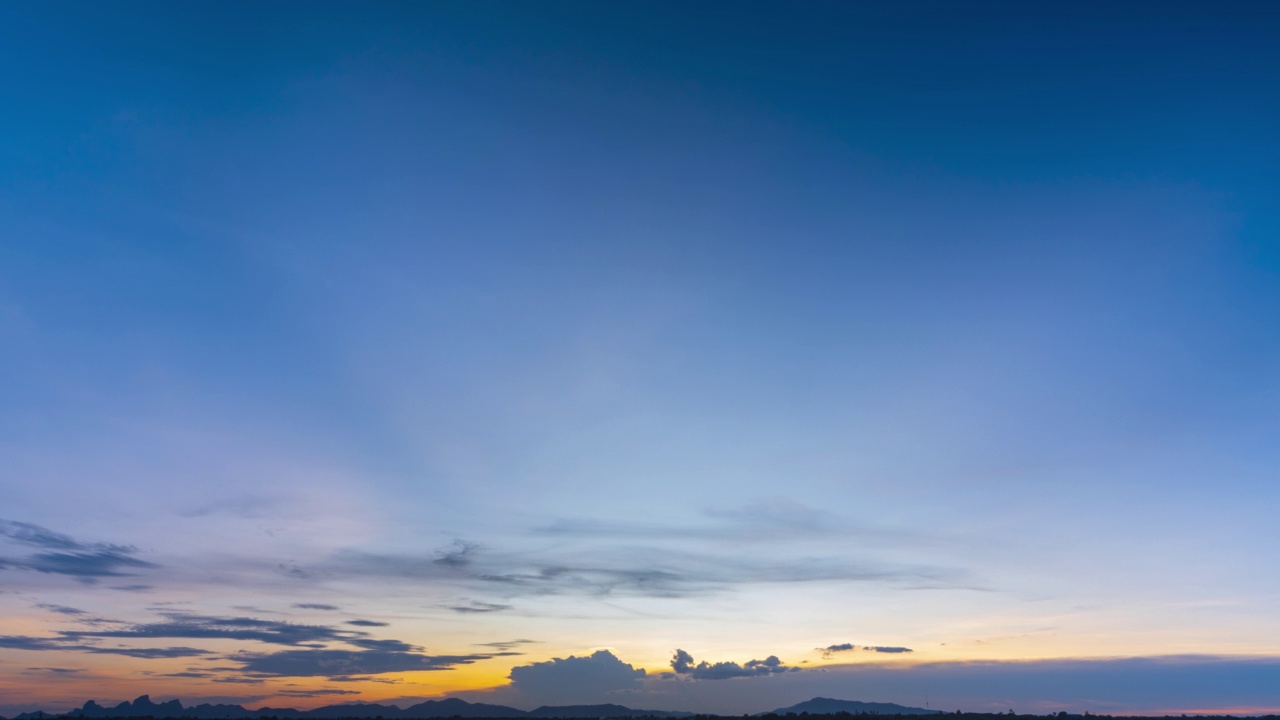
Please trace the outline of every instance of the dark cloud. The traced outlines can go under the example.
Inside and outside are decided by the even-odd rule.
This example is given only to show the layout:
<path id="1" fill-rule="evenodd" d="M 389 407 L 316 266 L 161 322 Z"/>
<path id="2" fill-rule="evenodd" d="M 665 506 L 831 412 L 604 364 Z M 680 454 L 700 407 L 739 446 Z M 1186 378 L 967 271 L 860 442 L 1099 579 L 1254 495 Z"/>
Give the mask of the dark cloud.
<path id="1" fill-rule="evenodd" d="M 24 569 L 44 573 L 70 576 L 87 583 L 96 582 L 98 578 L 130 575 L 129 570 L 150 569 L 158 566 L 135 557 L 137 549 L 131 546 L 103 543 L 92 543 L 79 541 L 67 535 L 29 523 L 0 520 L 0 536 L 11 543 L 41 550 L 24 558 L 11 557 L 0 560 L 0 570 Z"/>
<path id="2" fill-rule="evenodd" d="M 67 637 L 70 633 L 60 633 L 60 637 L 0 636 L 0 648 L 9 649 L 37 651 L 74 651 L 95 654 L 109 654 L 148 659 L 190 657 L 212 654 L 210 651 L 187 647 L 149 648 L 105 647 L 73 641 Z"/>
<path id="3" fill-rule="evenodd" d="M 327 689 L 303 690 L 281 690 L 278 694 L 284 696 L 304 698 L 308 697 L 319 696 L 360 695 L 360 691 L 341 689 L 337 689 L 325 688 Z"/>
<path id="4" fill-rule="evenodd" d="M 784 665 L 777 656 L 769 656 L 764 660 L 751 660 L 741 665 L 735 662 L 723 662 L 709 663 L 705 661 L 694 664 L 694 658 L 686 651 L 677 648 L 671 662 L 674 675 L 691 677 L 696 680 L 717 680 L 746 677 L 755 677 L 773 674 L 800 671 L 798 667 Z"/>
<path id="5" fill-rule="evenodd" d="M 821 654 L 824 659 L 830 659 L 836 653 L 853 651 L 857 649 L 857 646 L 851 643 L 842 643 L 828 646 L 824 648 L 815 648 Z"/>
<path id="6" fill-rule="evenodd" d="M 434 656 L 410 652 L 374 650 L 349 651 L 345 650 L 289 650 L 267 654 L 239 654 L 228 659 L 241 664 L 241 671 L 255 675 L 308 677 L 329 676 L 372 675 L 396 672 L 445 670 L 456 666 L 468 664 L 491 657 L 483 654 Z"/>
<path id="7" fill-rule="evenodd" d="M 142 584 L 131 584 L 133 585 L 111 586 L 110 589 L 127 592 L 145 592 L 153 589 L 154 586 Z"/>
<path id="8" fill-rule="evenodd" d="M 211 682 L 217 683 L 228 684 L 261 685 L 265 682 L 263 679 L 254 677 L 233 676 L 231 677 L 219 677 L 211 679 Z"/>
<path id="9" fill-rule="evenodd" d="M 248 640 L 281 645 L 301 645 L 308 642 L 345 641 L 361 637 L 364 633 L 338 629 L 320 625 L 307 625 L 245 617 L 219 617 L 170 612 L 162 614 L 167 618 L 166 622 L 135 625 L 127 629 L 83 631 L 66 631 L 60 634 L 69 638 L 160 638 Z"/>
<path id="10" fill-rule="evenodd" d="M 910 653 L 914 650 L 905 647 L 883 646 L 863 646 L 862 650 L 870 652 L 895 654 L 904 653 Z"/>
<path id="11" fill-rule="evenodd" d="M 375 621 L 363 619 L 349 620 L 344 624 L 361 627 L 385 627 L 390 625 L 386 622 Z"/>
<path id="12" fill-rule="evenodd" d="M 25 636 L 0 636 L 0 648 L 9 649 L 42 651 L 47 650 L 64 650 L 68 647 L 57 638 L 49 638 Z"/>
<path id="13" fill-rule="evenodd" d="M 688 653 L 681 649 L 677 649 L 670 663 L 675 673 L 680 674 L 686 674 L 690 671 L 694 663 L 694 658 Z"/>
<path id="14" fill-rule="evenodd" d="M 468 614 L 498 612 L 512 608 L 512 605 L 473 601 L 470 605 L 458 606 L 449 606 L 449 609 L 459 613 Z"/>
<path id="15" fill-rule="evenodd" d="M 185 671 L 183 672 L 169 673 L 156 675 L 159 677 L 186 678 L 201 679 L 216 677 L 212 673 L 193 671 Z"/>
<path id="16" fill-rule="evenodd" d="M 350 639 L 345 642 L 365 649 L 398 652 L 419 652 L 422 648 L 399 640 L 389 639 L 377 639 L 360 638 L 356 639 Z"/>
<path id="17" fill-rule="evenodd" d="M 0 520 L 0 536 L 20 544 L 44 549 L 76 551 L 94 549 L 111 549 L 124 551 L 131 549 L 124 546 L 82 543 L 66 535 L 34 524 L 16 521 Z"/>
<path id="18" fill-rule="evenodd" d="M 914 664 L 866 662 L 826 667 L 824 672 L 806 672 L 774 679 L 785 681 L 797 696 L 900 698 L 899 703 L 921 695 L 921 688 L 927 688 L 933 706 L 977 712 L 1003 712 L 1011 707 L 1026 713 L 1068 712 L 1120 715 L 1162 715 L 1174 709 L 1203 708 L 1275 708 L 1280 700 L 1280 657 L 1167 656 L 1138 658 L 946 662 Z"/>
<path id="19" fill-rule="evenodd" d="M 186 647 L 151 648 L 134 648 L 120 647 L 112 648 L 81 645 L 68 648 L 95 654 L 111 654 L 146 659 L 156 659 L 207 656 L 213 653 L 210 651 L 196 648 Z"/>
<path id="20" fill-rule="evenodd" d="M 292 607 L 300 609 L 305 609 L 329 611 L 335 611 L 340 610 L 339 606 L 319 603 L 297 603 L 292 605 Z"/>
<path id="21" fill-rule="evenodd" d="M 339 683 L 350 682 L 373 682 L 385 684 L 399 684 L 402 680 L 395 678 L 382 678 L 366 676 L 352 676 L 340 675 L 338 676 L 331 676 L 327 678 L 329 682 L 335 682 Z"/>
<path id="22" fill-rule="evenodd" d="M 53 604 L 42 603 L 35 605 L 35 607 L 59 614 L 75 616 L 86 615 L 88 612 L 77 608 Z"/>
<path id="23" fill-rule="evenodd" d="M 35 672 L 42 672 L 54 674 L 74 674 L 84 672 L 84 669 L 80 668 L 41 667 L 29 667 L 25 670 Z"/>
<path id="24" fill-rule="evenodd" d="M 646 675 L 645 671 L 622 661 L 607 650 L 600 650 L 589 656 L 581 657 L 555 658 L 551 660 L 513 668 L 509 674 L 512 688 L 526 696 L 546 702 L 575 702 L 580 698 L 621 691 L 638 690 Z"/>
<path id="25" fill-rule="evenodd" d="M 478 643 L 474 646 L 481 647 L 489 647 L 501 650 L 510 650 L 521 645 L 530 644 L 538 644 L 540 641 L 525 639 L 518 639 L 510 641 L 504 641 L 485 643 Z"/>
<path id="26" fill-rule="evenodd" d="M 116 577 L 129 575 L 125 569 L 145 569 L 158 567 L 156 565 L 131 556 L 130 552 L 104 550 L 93 552 L 60 552 L 38 553 L 19 563 L 13 563 L 14 567 L 24 568 L 44 573 L 68 575 L 87 580 L 103 577 Z"/>

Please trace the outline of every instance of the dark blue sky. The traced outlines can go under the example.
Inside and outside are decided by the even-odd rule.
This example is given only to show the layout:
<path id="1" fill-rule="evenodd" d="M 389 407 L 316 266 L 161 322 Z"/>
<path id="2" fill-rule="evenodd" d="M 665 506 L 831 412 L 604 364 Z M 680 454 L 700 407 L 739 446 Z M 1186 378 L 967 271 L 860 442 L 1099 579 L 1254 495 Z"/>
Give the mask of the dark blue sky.
<path id="1" fill-rule="evenodd" d="M 1280 417 L 1280 241 L 1276 198 L 1280 116 L 1280 7 L 1272 3 L 436 3 L 37 3 L 0 6 L 0 517 L 1 600 L 0 667 L 17 673 L 59 662 L 67 696 L 164 690 L 142 671 L 164 662 L 172 694 L 214 696 L 219 654 L 262 647 L 212 644 L 197 660 L 131 658 L 126 681 L 118 657 L 69 644 L 89 615 L 152 627 L 158 603 L 190 603 L 165 631 L 185 647 L 195 624 L 276 613 L 323 625 L 334 605 L 417 648 L 389 651 L 364 635 L 326 634 L 327 647 L 453 658 L 520 637 L 523 656 L 484 657 L 447 672 L 382 673 L 358 687 L 366 699 L 480 690 L 532 705 L 545 699 L 506 681 L 512 667 L 608 649 L 656 678 L 676 647 L 724 663 L 777 655 L 792 665 L 919 662 L 954 679 L 987 667 L 946 663 L 1039 660 L 1046 678 L 1100 658 L 1196 657 L 1253 668 L 1190 698 L 1088 695 L 1100 709 L 1280 708 L 1280 697 L 1257 695 L 1280 635 L 1274 612 Z M 824 690 L 819 672 L 749 679 L 750 693 L 697 682 L 597 688 L 605 700 L 640 691 L 700 710 Z M 907 658 L 822 656 L 813 649 L 846 643 L 913 648 Z M 289 676 L 252 673 L 274 656 L 235 675 L 272 703 Z M 60 689 L 34 699 L 25 681 L 0 685 L 0 705 L 58 698 Z M 367 667 L 413 668 L 431 660 L 364 656 Z"/>

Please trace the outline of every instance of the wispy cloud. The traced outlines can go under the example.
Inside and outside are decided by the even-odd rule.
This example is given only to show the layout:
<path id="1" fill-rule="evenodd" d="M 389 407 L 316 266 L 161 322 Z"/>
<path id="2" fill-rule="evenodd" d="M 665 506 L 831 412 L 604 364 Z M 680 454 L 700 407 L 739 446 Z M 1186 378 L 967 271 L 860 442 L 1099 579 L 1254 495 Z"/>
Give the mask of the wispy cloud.
<path id="1" fill-rule="evenodd" d="M 852 643 L 842 643 L 828 646 L 824 648 L 816 648 L 822 655 L 824 659 L 830 659 L 834 654 L 839 653 L 857 651 L 890 654 L 901 654 L 914 652 L 911 648 L 896 646 L 859 646 Z"/>
<path id="2" fill-rule="evenodd" d="M 0 520 L 0 536 L 10 544 L 41 550 L 23 557 L 0 557 L 0 570 L 29 570 L 42 573 L 71 576 L 84 583 L 92 583 L 101 578 L 131 575 L 132 570 L 155 569 L 157 565 L 135 557 L 139 550 L 132 546 L 98 542 L 83 542 L 66 535 L 32 523 L 4 520 Z"/>
<path id="3" fill-rule="evenodd" d="M 508 604 L 490 603 L 477 601 L 473 601 L 466 605 L 459 605 L 447 606 L 455 612 L 466 614 L 487 613 L 498 612 L 510 609 L 512 606 Z"/>
<path id="4" fill-rule="evenodd" d="M 68 638 L 160 638 L 248 640 L 281 645 L 294 645 L 330 641 L 345 641 L 363 637 L 364 633 L 318 625 L 307 625 L 245 617 L 221 617 L 170 612 L 165 614 L 166 622 L 139 624 L 123 629 L 79 631 L 65 631 L 60 634 Z"/>
<path id="5" fill-rule="evenodd" d="M 359 651 L 337 650 L 303 649 L 261 654 L 242 653 L 228 658 L 234 662 L 240 663 L 242 672 L 266 676 L 296 676 L 301 677 L 367 675 L 399 672 L 444 670 L 493 657 L 486 654 L 436 656 L 396 650 L 363 650 Z"/>

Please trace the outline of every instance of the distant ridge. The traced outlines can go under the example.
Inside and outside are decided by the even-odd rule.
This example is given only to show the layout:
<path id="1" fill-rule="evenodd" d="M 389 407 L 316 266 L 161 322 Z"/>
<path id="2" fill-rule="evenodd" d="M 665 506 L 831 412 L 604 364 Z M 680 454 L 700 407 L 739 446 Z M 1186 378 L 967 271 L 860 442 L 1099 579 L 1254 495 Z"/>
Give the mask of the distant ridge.
<path id="1" fill-rule="evenodd" d="M 531 711 L 493 704 L 472 703 L 456 698 L 426 701 L 403 709 L 397 706 L 367 703 L 328 705 L 305 711 L 289 708 L 260 708 L 252 711 L 236 704 L 203 704 L 186 707 L 178 699 L 156 704 L 146 694 L 134 700 L 107 707 L 89 699 L 82 707 L 64 713 L 28 712 L 15 716 L 14 720 L 42 720 L 53 718 L 109 719 L 114 718 L 154 718 L 158 720 L 257 720 L 261 718 L 279 718 L 283 720 L 331 720 L 346 719 L 369 720 L 373 718 L 408 720 L 451 718 L 538 718 L 542 719 L 623 718 L 641 717 L 672 718 L 690 717 L 694 713 L 650 710 L 637 710 L 614 704 L 558 706 L 543 706 Z"/>
<path id="2" fill-rule="evenodd" d="M 872 713 L 884 715 L 892 715 L 896 714 L 911 715 L 939 714 L 941 712 L 922 708 L 901 706 L 897 704 L 855 701 L 817 697 L 807 701 L 759 715 L 781 715 L 809 713 L 819 715 L 845 713 L 855 714 L 862 713 Z"/>

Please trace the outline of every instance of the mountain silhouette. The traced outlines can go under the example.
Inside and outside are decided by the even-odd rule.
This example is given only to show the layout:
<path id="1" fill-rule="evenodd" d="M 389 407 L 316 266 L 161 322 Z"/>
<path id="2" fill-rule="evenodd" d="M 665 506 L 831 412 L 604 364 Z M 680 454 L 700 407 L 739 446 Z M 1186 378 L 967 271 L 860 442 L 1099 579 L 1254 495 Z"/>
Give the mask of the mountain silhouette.
<path id="1" fill-rule="evenodd" d="M 157 720 L 260 720 L 268 717 L 283 720 L 336 720 L 343 719 L 366 720 L 420 720 L 450 718 L 502 718 L 534 720 L 604 718 L 691 718 L 695 713 L 674 711 L 638 710 L 615 704 L 544 706 L 530 711 L 499 705 L 469 702 L 455 698 L 425 701 L 402 709 L 398 706 L 369 703 L 354 703 L 323 706 L 310 710 L 264 707 L 252 710 L 233 704 L 203 704 L 187 707 L 177 699 L 155 704 L 147 694 L 107 708 L 90 699 L 81 707 L 64 713 L 28 712 L 16 716 L 13 720 L 51 720 L 55 718 L 79 718 L 84 720 L 153 718 Z M 811 715 L 857 714 L 902 715 L 939 714 L 931 710 L 894 704 L 831 699 L 818 697 L 798 704 L 756 715 L 782 715 L 807 713 Z"/>
<path id="2" fill-rule="evenodd" d="M 884 715 L 905 714 L 936 714 L 940 712 L 921 708 L 901 706 L 897 704 L 855 701 L 817 697 L 788 707 L 773 710 L 769 713 L 761 713 L 761 715 L 773 714 L 782 715 L 806 713 L 810 714 L 865 713 L 874 713 Z"/>
<path id="3" fill-rule="evenodd" d="M 634 710 L 617 704 L 601 704 L 599 705 L 543 706 L 527 713 L 526 717 L 537 718 L 607 718 L 630 717 L 688 717 L 693 713 L 683 712 L 644 710 Z"/>
<path id="4" fill-rule="evenodd" d="M 397 706 L 368 703 L 351 703 L 324 706 L 305 711 L 289 708 L 265 707 L 253 710 L 232 704 L 203 704 L 186 707 L 177 699 L 157 704 L 145 694 L 130 702 L 126 701 L 107 708 L 90 699 L 80 708 L 63 713 L 29 712 L 18 715 L 12 720 L 43 720 L 54 718 L 110 719 L 115 718 L 154 718 L 158 720 L 257 720 L 263 718 L 277 718 L 283 720 L 332 720 L 345 719 L 368 720 L 375 718 L 406 720 L 450 718 L 562 718 L 566 719 L 644 717 L 681 718 L 693 713 L 646 710 L 636 710 L 615 704 L 560 706 L 544 706 L 529 712 L 506 706 L 480 703 L 472 703 L 456 698 L 426 701 L 403 709 Z"/>

